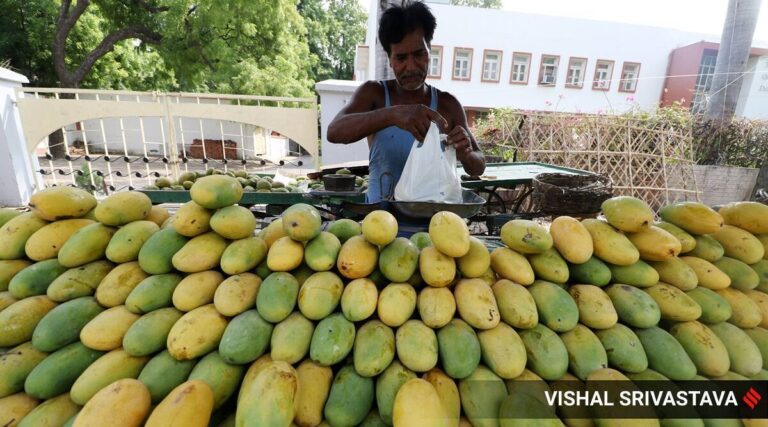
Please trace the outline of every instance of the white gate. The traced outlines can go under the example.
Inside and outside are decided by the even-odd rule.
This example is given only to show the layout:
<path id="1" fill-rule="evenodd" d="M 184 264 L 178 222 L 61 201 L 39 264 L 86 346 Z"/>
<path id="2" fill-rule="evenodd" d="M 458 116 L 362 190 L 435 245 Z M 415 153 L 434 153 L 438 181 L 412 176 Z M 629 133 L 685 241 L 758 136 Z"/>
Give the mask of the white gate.
<path id="1" fill-rule="evenodd" d="M 171 93 L 45 88 L 18 88 L 17 95 L 19 112 L 30 158 L 39 160 L 40 167 L 32 167 L 44 177 L 40 186 L 63 184 L 90 184 L 92 189 L 106 192 L 140 188 L 160 177 L 176 179 L 181 173 L 215 168 L 224 170 L 241 169 L 250 173 L 283 164 L 291 141 L 298 145 L 311 157 L 315 168 L 319 168 L 318 108 L 315 98 L 296 98 L 190 93 Z M 61 128 L 64 139 L 52 147 L 43 143 L 47 136 Z M 57 145 L 65 155 L 63 159 L 54 159 L 49 150 Z"/>

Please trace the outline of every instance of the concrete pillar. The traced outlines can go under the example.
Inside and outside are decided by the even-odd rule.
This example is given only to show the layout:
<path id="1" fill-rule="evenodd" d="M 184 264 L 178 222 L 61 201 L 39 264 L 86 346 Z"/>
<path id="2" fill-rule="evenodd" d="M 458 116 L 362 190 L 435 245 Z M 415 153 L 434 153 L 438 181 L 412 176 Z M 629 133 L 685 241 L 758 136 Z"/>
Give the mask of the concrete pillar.
<path id="1" fill-rule="evenodd" d="M 4 68 L 0 67 L 0 175 L 2 184 L 0 186 L 0 206 L 25 206 L 36 187 L 37 171 L 37 160 L 32 153 L 27 153 L 25 141 L 18 110 L 15 103 L 16 99 L 15 89 L 30 81 L 24 76 Z M 38 182 L 42 182 L 41 178 Z"/>

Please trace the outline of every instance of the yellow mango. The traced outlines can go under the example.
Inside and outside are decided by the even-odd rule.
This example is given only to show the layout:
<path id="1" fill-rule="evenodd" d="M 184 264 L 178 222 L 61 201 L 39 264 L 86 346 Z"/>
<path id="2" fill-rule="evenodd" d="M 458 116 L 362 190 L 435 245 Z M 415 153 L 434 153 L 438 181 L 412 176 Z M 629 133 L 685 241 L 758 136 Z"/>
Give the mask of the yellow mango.
<path id="1" fill-rule="evenodd" d="M 78 414 L 72 427 L 102 427 L 107 419 L 112 426 L 131 427 L 140 427 L 150 411 L 151 399 L 149 391 L 143 383 L 135 379 L 121 379 L 102 389 L 93 396 Z"/>
<path id="2" fill-rule="evenodd" d="M 172 262 L 174 267 L 179 271 L 189 273 L 193 273 L 210 270 L 219 266 L 222 255 L 227 247 L 228 241 L 213 231 L 204 234 L 197 236 L 188 241 L 180 250 L 173 255 Z"/>
<path id="3" fill-rule="evenodd" d="M 591 329 L 607 329 L 615 325 L 618 320 L 618 315 L 609 296 L 599 287 L 592 285 L 579 284 L 581 285 L 572 285 L 569 289 L 570 294 L 578 306 L 580 322 Z"/>
<path id="4" fill-rule="evenodd" d="M 517 219 L 506 222 L 502 227 L 500 231 L 500 236 L 503 243 L 515 251 L 524 254 L 534 254 L 543 252 L 549 249 L 553 246 L 553 238 L 544 227 L 532 221 L 528 220 Z"/>
<path id="5" fill-rule="evenodd" d="M 609 224 L 621 231 L 635 233 L 640 232 L 646 229 L 653 223 L 654 213 L 647 204 L 643 200 L 629 196 L 617 196 L 606 200 L 602 203 L 601 208 Z"/>
<path id="6" fill-rule="evenodd" d="M 446 325 L 453 319 L 456 308 L 456 303 L 453 293 L 447 288 L 424 287 L 419 293 L 417 303 L 420 318 L 429 328 L 438 329 Z"/>
<path id="7" fill-rule="evenodd" d="M 695 249 L 697 243 L 695 238 L 684 230 L 673 224 L 666 222 L 662 221 L 654 224 L 655 226 L 660 228 L 670 233 L 679 241 L 681 245 L 681 249 L 680 253 L 684 254 L 691 251 Z"/>
<path id="8" fill-rule="evenodd" d="M 441 252 L 433 246 L 423 248 L 419 256 L 419 271 L 424 282 L 433 287 L 442 287 L 447 286 L 454 281 L 456 270 L 456 264 L 453 258 Z"/>
<path id="9" fill-rule="evenodd" d="M 366 215 L 362 222 L 361 228 L 362 234 L 367 241 L 374 245 L 384 247 L 396 238 L 398 230 L 398 225 L 394 216 L 389 212 L 382 210 L 376 210 Z"/>
<path id="10" fill-rule="evenodd" d="M 271 247 L 274 242 L 280 238 L 286 236 L 285 231 L 284 233 L 282 222 L 283 222 L 282 218 L 278 218 L 268 224 L 268 226 L 259 232 L 260 237 L 264 240 L 268 248 Z"/>
<path id="11" fill-rule="evenodd" d="M 224 275 L 215 270 L 210 270 L 191 274 L 184 277 L 174 290 L 172 300 L 175 307 L 181 311 L 187 312 L 199 307 L 210 303 L 214 301 L 215 292 L 224 279 Z"/>
<path id="12" fill-rule="evenodd" d="M 40 218 L 33 212 L 25 212 L 11 219 L 0 227 L 0 241 L 4 243 L 0 247 L 0 260 L 13 260 L 25 258 L 25 245 L 28 239 L 37 231 L 49 223 Z"/>
<path id="13" fill-rule="evenodd" d="M 165 221 L 169 219 L 171 215 L 167 209 L 159 205 L 153 205 L 150 211 L 145 220 L 154 222 L 158 227 L 162 227 Z"/>
<path id="14" fill-rule="evenodd" d="M 356 279 L 369 276 L 376 268 L 378 264 L 378 251 L 377 247 L 368 242 L 361 234 L 348 239 L 342 246 L 337 259 L 337 267 L 340 274 L 349 279 Z"/>
<path id="15" fill-rule="evenodd" d="M 70 395 L 73 401 L 80 405 L 84 405 L 101 389 L 113 382 L 125 378 L 137 378 L 143 368 L 149 360 L 149 357 L 135 357 L 130 355 L 121 349 L 116 349 L 100 357 L 89 366 L 85 370 L 77 379 L 70 390 Z"/>
<path id="16" fill-rule="evenodd" d="M 167 339 L 167 347 L 170 354 L 177 360 L 190 360 L 204 355 L 217 348 L 228 322 L 226 318 L 218 312 L 212 303 L 198 308 L 187 313 L 172 326 Z"/>
<path id="17" fill-rule="evenodd" d="M 64 186 L 57 186 L 55 187 L 49 187 L 35 193 L 30 197 L 29 205 L 33 212 L 40 218 L 49 221 L 54 221 L 69 218 L 78 218 L 83 216 L 93 209 L 97 204 L 97 200 L 93 195 L 82 189 L 74 187 Z"/>
<path id="18" fill-rule="evenodd" d="M 252 236 L 257 224 L 254 214 L 247 208 L 240 206 L 229 206 L 216 211 L 211 218 L 210 223 L 211 228 L 218 234 L 227 239 L 236 240 L 246 238 Z"/>
<path id="19" fill-rule="evenodd" d="M 569 216 L 561 216 L 554 219 L 550 227 L 549 232 L 552 237 L 554 246 L 561 255 L 569 262 L 575 264 L 581 264 L 589 260 L 593 253 L 593 245 L 592 238 L 589 232 L 580 221 Z"/>
<path id="20" fill-rule="evenodd" d="M 236 414 L 236 423 L 240 426 L 278 426 L 289 425 L 295 417 L 296 410 L 295 406 L 297 394 L 299 387 L 299 380 L 297 372 L 290 364 L 280 361 L 267 362 L 253 380 L 242 391 Z"/>
<path id="21" fill-rule="evenodd" d="M 194 237 L 204 233 L 210 231 L 210 222 L 213 212 L 199 205 L 193 201 L 189 201 L 181 206 L 174 215 L 172 221 L 172 225 L 178 234 L 189 237 Z"/>
<path id="22" fill-rule="evenodd" d="M 131 292 L 138 284 L 149 276 L 140 267 L 138 262 L 130 262 L 118 265 L 109 272 L 99 284 L 96 289 L 95 296 L 100 305 L 107 307 L 115 307 L 124 304 L 128 296 Z"/>
<path id="23" fill-rule="evenodd" d="M 725 224 L 735 226 L 755 234 L 768 233 L 768 205 L 752 201 L 742 201 L 727 204 L 719 209 L 719 213 L 724 219 Z"/>
<path id="24" fill-rule="evenodd" d="M 393 284 L 387 286 L 380 292 L 377 309 L 379 319 L 388 326 L 393 327 L 398 327 L 407 321 L 411 316 L 416 306 L 417 294 L 411 285 L 407 284 Z"/>
<path id="25" fill-rule="evenodd" d="M 434 247 L 444 254 L 454 258 L 463 257 L 470 249 L 469 230 L 464 220 L 454 213 L 447 211 L 440 211 L 432 216 L 429 226 L 429 235 Z"/>
<path id="26" fill-rule="evenodd" d="M 533 270 L 528 260 L 522 255 L 509 248 L 500 247 L 493 250 L 491 254 L 491 267 L 500 277 L 525 286 L 531 285 L 535 279 Z"/>
<path id="27" fill-rule="evenodd" d="M 698 277 L 694 270 L 686 263 L 679 258 L 675 257 L 663 261 L 648 262 L 659 274 L 660 281 L 670 284 L 684 291 L 690 290 L 694 288 L 698 285 Z"/>
<path id="28" fill-rule="evenodd" d="M 732 315 L 728 320 L 728 322 L 743 329 L 756 327 L 760 325 L 763 320 L 763 314 L 760 307 L 757 302 L 747 296 L 745 293 L 733 288 L 726 288 L 715 291 L 728 302 L 732 309 Z"/>
<path id="29" fill-rule="evenodd" d="M 443 427 L 447 425 L 450 419 L 445 409 L 435 388 L 426 380 L 415 378 L 408 381 L 400 387 L 395 397 L 393 411 L 393 424 L 399 427 Z"/>
<path id="30" fill-rule="evenodd" d="M 0 422 L 3 427 L 14 427 L 18 425 L 20 421 L 36 407 L 40 401 L 24 393 L 17 393 L 0 399 Z"/>
<path id="31" fill-rule="evenodd" d="M 639 232 L 631 233 L 627 236 L 634 246 L 638 249 L 641 259 L 648 261 L 663 261 L 676 256 L 681 252 L 682 246 L 679 240 L 670 233 L 660 227 L 650 226 Z"/>
<path id="32" fill-rule="evenodd" d="M 254 306 L 259 288 L 262 281 L 260 277 L 251 273 L 242 273 L 242 274 L 231 276 L 224 280 L 216 289 L 213 300 L 217 311 L 226 316 L 233 317 L 245 311 Z"/>
<path id="33" fill-rule="evenodd" d="M 457 259 L 458 267 L 461 272 L 463 277 L 470 278 L 474 278 L 481 277 L 490 267 L 490 253 L 481 240 L 471 236 L 470 239 L 470 249 L 465 255 Z"/>
<path id="34" fill-rule="evenodd" d="M 534 298 L 530 293 L 527 288 L 523 286 L 505 279 L 496 282 L 492 287 L 493 292 L 498 305 L 501 318 L 509 325 L 519 329 L 529 329 L 535 327 L 538 323 L 538 312 Z"/>
<path id="35" fill-rule="evenodd" d="M 123 305 L 110 308 L 100 313 L 86 324 L 80 332 L 80 341 L 87 347 L 95 350 L 108 351 L 121 347 L 123 338 L 126 332 L 135 321 L 139 319 L 140 315 L 131 312 Z"/>
<path id="36" fill-rule="evenodd" d="M 704 204 L 696 202 L 680 202 L 662 207 L 659 211 L 659 215 L 663 221 L 671 223 L 690 233 L 697 235 L 703 235 L 717 232 L 724 224 L 723 218 L 720 214 Z"/>
<path id="37" fill-rule="evenodd" d="M 446 415 L 448 418 L 446 426 L 456 426 L 459 422 L 461 411 L 461 404 L 458 387 L 453 379 L 446 375 L 443 371 L 438 368 L 433 369 L 423 374 L 422 378 L 431 384 L 435 389 L 441 402 Z"/>
<path id="38" fill-rule="evenodd" d="M 214 397 L 211 388 L 205 382 L 198 380 L 190 380 L 179 385 L 167 396 L 157 406 L 152 412 L 144 427 L 207 427 L 213 410 Z"/>
<path id="39" fill-rule="evenodd" d="M 27 260 L 0 260 L 0 291 L 6 291 L 12 278 L 19 272 L 25 268 L 33 264 L 33 263 Z"/>
<path id="40" fill-rule="evenodd" d="M 698 285 L 711 290 L 723 289 L 729 287 L 731 283 L 730 277 L 710 262 L 697 257 L 692 257 L 684 256 L 679 258 L 693 269 L 698 279 Z"/>
<path id="41" fill-rule="evenodd" d="M 131 222 L 145 219 L 150 213 L 152 206 L 150 198 L 144 193 L 137 191 L 125 191 L 114 193 L 103 200 L 96 206 L 94 214 L 97 220 L 103 224 L 109 226 L 119 226 L 127 224 Z"/>
<path id="42" fill-rule="evenodd" d="M 80 410 L 80 406 L 74 403 L 70 398 L 69 393 L 64 393 L 49 399 L 39 405 L 23 418 L 19 424 L 19 427 L 58 427 L 63 425 Z"/>
<path id="43" fill-rule="evenodd" d="M 717 232 L 712 234 L 711 237 L 718 241 L 723 247 L 725 251 L 725 256 L 737 259 L 747 264 L 753 264 L 762 259 L 765 254 L 765 250 L 761 242 L 753 235 L 749 232 L 740 228 L 729 225 L 725 225 Z"/>
<path id="44" fill-rule="evenodd" d="M 329 367 L 321 366 L 306 358 L 296 369 L 299 384 L 296 396 L 296 410 L 295 421 L 298 425 L 305 426 L 317 426 L 323 421 L 323 409 L 328 396 L 333 378 L 333 370 Z"/>
<path id="45" fill-rule="evenodd" d="M 0 292 L 0 311 L 1 311 L 10 306 L 14 303 L 18 301 L 11 293 L 7 291 L 2 291 L 4 292 Z"/>
<path id="46" fill-rule="evenodd" d="M 238 397 L 238 403 L 244 394 L 244 393 L 250 386 L 250 385 L 259 373 L 273 361 L 269 353 L 266 353 L 260 357 L 250 365 L 243 378 L 239 392 Z"/>
<path id="47" fill-rule="evenodd" d="M 658 305 L 661 313 L 661 318 L 669 320 L 683 322 L 696 320 L 701 316 L 702 312 L 701 307 L 689 296 L 678 288 L 661 282 L 656 285 L 642 289 L 651 296 Z"/>
<path id="48" fill-rule="evenodd" d="M 267 266 L 272 271 L 282 271 L 280 272 L 290 271 L 300 266 L 304 257 L 304 247 L 302 243 L 294 240 L 287 236 L 277 239 L 270 247 L 267 256 Z"/>
<path id="49" fill-rule="evenodd" d="M 341 298 L 341 310 L 347 320 L 354 322 L 364 320 L 371 316 L 376 310 L 378 298 L 378 290 L 374 282 L 366 278 L 361 278 L 350 281 L 344 288 Z"/>
<path id="50" fill-rule="evenodd" d="M 66 241 L 78 230 L 86 226 L 94 223 L 94 221 L 87 219 L 69 219 L 54 222 L 46 225 L 38 230 L 26 241 L 25 250 L 28 258 L 36 261 L 40 261 L 57 257 L 59 251 Z"/>
<path id="51" fill-rule="evenodd" d="M 522 373 L 525 368 L 527 359 L 526 349 L 522 340 L 515 330 L 510 326 L 503 322 L 491 329 L 481 331 L 477 334 L 480 344 L 484 363 L 498 376 L 503 379 L 512 379 L 517 377 Z"/>
<path id="52" fill-rule="evenodd" d="M 35 328 L 44 316 L 57 306 L 57 305 L 46 296 L 35 296 L 22 299 L 10 305 L 0 313 L 0 347 L 8 347 L 18 345 L 31 339 Z"/>
<path id="53" fill-rule="evenodd" d="M 762 315 L 762 318 L 759 326 L 763 328 L 768 328 L 768 294 L 757 290 L 748 290 L 744 292 L 750 299 L 756 303 L 759 308 Z"/>
<path id="54" fill-rule="evenodd" d="M 594 255 L 602 260 L 612 264 L 623 266 L 631 265 L 638 261 L 640 257 L 639 251 L 625 235 L 614 228 L 609 223 L 596 219 L 588 219 L 583 219 L 582 223 L 587 229 L 592 237 L 594 248 Z"/>
<path id="55" fill-rule="evenodd" d="M 282 220 L 283 230 L 286 235 L 297 241 L 304 242 L 310 241 L 320 233 L 321 229 L 322 219 L 319 212 L 314 206 L 303 203 L 296 203 L 287 208 L 282 214 L 283 222 Z"/>
<path id="56" fill-rule="evenodd" d="M 190 189 L 190 197 L 198 204 L 208 209 L 219 209 L 239 202 L 243 194 L 243 187 L 236 179 L 227 175 L 220 175 L 216 174 L 198 178 L 194 183 Z"/>
<path id="57" fill-rule="evenodd" d="M 764 249 L 764 254 L 763 259 L 768 260 L 768 233 L 764 233 L 766 234 L 762 234 L 756 235 L 756 236 L 761 243 Z"/>
<path id="58" fill-rule="evenodd" d="M 476 329 L 491 329 L 498 325 L 500 321 L 500 315 L 496 300 L 492 289 L 483 281 L 479 279 L 463 279 L 459 281 L 454 290 L 454 295 L 458 311 L 462 319 Z"/>

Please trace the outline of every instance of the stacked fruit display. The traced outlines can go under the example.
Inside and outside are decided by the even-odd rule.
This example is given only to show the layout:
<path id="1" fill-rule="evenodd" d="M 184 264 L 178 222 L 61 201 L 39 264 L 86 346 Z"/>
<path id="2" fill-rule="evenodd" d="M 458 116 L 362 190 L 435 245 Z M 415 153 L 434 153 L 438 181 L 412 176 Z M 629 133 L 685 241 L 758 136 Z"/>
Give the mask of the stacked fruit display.
<path id="1" fill-rule="evenodd" d="M 285 182 L 281 180 L 276 181 L 269 175 L 248 174 L 245 170 L 225 171 L 214 168 L 210 168 L 203 172 L 184 172 L 175 180 L 165 177 L 157 178 L 153 185 L 146 186 L 142 189 L 146 191 L 157 190 L 189 190 L 197 179 L 212 175 L 225 175 L 237 179 L 245 192 L 276 193 L 290 193 L 303 192 L 302 183 L 306 183 L 306 190 L 324 190 L 323 181 L 300 176 Z M 355 186 L 364 191 L 368 185 L 368 175 L 355 177 Z M 337 170 L 335 174 L 350 175 L 351 171 L 345 168 Z"/>
<path id="2" fill-rule="evenodd" d="M 736 203 L 716 211 L 697 203 L 679 203 L 662 208 L 658 224 L 645 202 L 627 197 L 612 198 L 602 205 L 606 220 L 557 217 L 548 229 L 528 220 L 512 220 L 500 230 L 504 247 L 489 251 L 480 239 L 470 236 L 464 220 L 445 211 L 433 216 L 428 232 L 397 238 L 397 223 L 391 214 L 376 210 L 361 223 L 341 219 L 324 230 L 320 215 L 313 206 L 296 204 L 258 233 L 252 212 L 237 205 L 244 188 L 233 176 L 213 175 L 197 179 L 191 189 L 192 201 L 181 206 L 172 216 L 138 192 L 117 193 L 98 203 L 91 195 L 73 188 L 53 187 L 33 195 L 28 213 L 0 211 L 0 345 L 0 425 L 155 426 L 239 425 L 244 426 L 437 426 L 592 425 L 592 420 L 570 418 L 567 408 L 548 407 L 534 391 L 554 380 L 768 379 L 768 234 L 768 205 Z M 526 414 L 550 410 L 552 418 L 526 419 Z M 621 425 L 628 420 L 593 420 L 599 425 Z M 717 420 L 722 425 L 740 425 L 740 420 Z M 637 424 L 660 425 L 655 418 Z"/>

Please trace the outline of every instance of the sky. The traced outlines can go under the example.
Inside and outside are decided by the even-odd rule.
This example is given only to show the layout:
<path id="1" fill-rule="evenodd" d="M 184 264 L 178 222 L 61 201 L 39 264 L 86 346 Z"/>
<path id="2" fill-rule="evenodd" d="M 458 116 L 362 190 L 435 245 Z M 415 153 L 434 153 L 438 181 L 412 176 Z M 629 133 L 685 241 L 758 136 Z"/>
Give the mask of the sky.
<path id="1" fill-rule="evenodd" d="M 675 28 L 680 30 L 719 36 L 721 34 L 729 0 L 555 0 L 503 0 L 504 9 L 512 11 L 607 21 L 620 22 L 669 28 Z M 754 37 L 754 41 L 760 41 L 762 45 L 768 45 L 768 0 L 763 0 Z M 366 11 L 369 7 L 370 0 L 359 0 Z"/>

